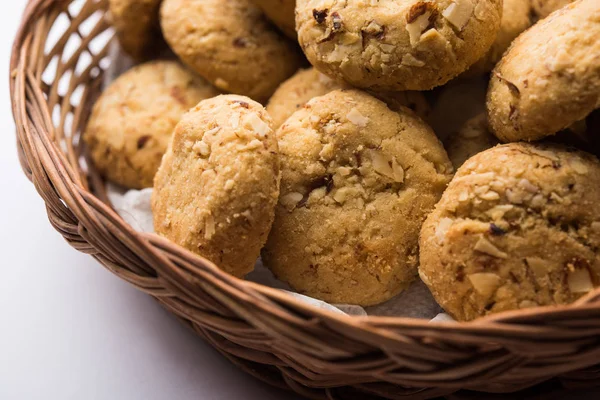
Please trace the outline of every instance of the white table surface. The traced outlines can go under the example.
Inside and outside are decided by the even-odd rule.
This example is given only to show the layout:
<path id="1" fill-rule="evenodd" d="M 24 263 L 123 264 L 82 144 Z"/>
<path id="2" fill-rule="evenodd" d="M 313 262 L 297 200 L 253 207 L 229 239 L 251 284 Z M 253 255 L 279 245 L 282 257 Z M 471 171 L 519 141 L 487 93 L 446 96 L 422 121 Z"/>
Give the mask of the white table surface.
<path id="1" fill-rule="evenodd" d="M 0 113 L 2 132 L 0 139 L 0 181 L 4 185 L 0 197 L 0 248 L 2 252 L 0 262 L 0 399 L 63 399 L 162 400 L 295 399 L 293 395 L 267 386 L 240 371 L 180 324 L 150 298 L 110 274 L 91 258 L 72 249 L 48 223 L 43 202 L 21 172 L 16 155 L 15 137 L 8 92 L 8 70 L 10 47 L 26 1 L 22 0 L 3 1 L 0 16 Z"/>

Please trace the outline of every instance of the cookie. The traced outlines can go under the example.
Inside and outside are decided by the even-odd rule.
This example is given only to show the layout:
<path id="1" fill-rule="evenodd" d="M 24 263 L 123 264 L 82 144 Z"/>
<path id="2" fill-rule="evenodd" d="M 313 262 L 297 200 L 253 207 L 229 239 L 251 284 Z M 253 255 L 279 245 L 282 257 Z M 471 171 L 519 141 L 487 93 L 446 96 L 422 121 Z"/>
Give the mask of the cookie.
<path id="1" fill-rule="evenodd" d="M 495 136 L 491 133 L 489 129 L 486 115 L 483 113 L 467 121 L 461 129 L 451 135 L 445 140 L 444 144 L 449 157 L 455 169 L 457 169 L 465 163 L 468 159 L 477 154 L 493 147 L 499 143 Z"/>
<path id="2" fill-rule="evenodd" d="M 156 232 L 189 250 L 207 258 L 225 271 L 237 277 L 243 277 L 252 270 L 271 227 L 279 191 L 279 165 L 277 142 L 271 119 L 261 105 L 246 97 L 231 95 L 224 95 L 204 101 L 185 115 L 175 129 L 172 142 L 156 176 L 152 204 Z"/>
<path id="3" fill-rule="evenodd" d="M 496 39 L 484 57 L 474 64 L 464 75 L 471 76 L 485 74 L 490 72 L 501 58 L 512 42 L 521 33 L 531 26 L 532 22 L 531 17 L 531 3 L 527 0 L 504 0 L 502 16 L 500 27 Z"/>
<path id="4" fill-rule="evenodd" d="M 502 9 L 502 0 L 443 0 L 429 1 L 407 0 L 378 2 L 354 0 L 341 2 L 336 0 L 297 0 L 296 19 L 299 41 L 310 63 L 326 75 L 364 89 L 400 91 L 407 90 L 428 90 L 444 84 L 466 70 L 486 53 L 494 41 L 500 25 Z"/>
<path id="5" fill-rule="evenodd" d="M 291 117 L 277 132 L 282 166 L 281 195 L 277 207 L 274 225 L 263 253 L 263 263 L 272 270 L 277 278 L 288 283 L 298 292 L 333 303 L 348 303 L 368 306 L 388 300 L 408 286 L 416 277 L 418 233 L 424 218 L 437 202 L 450 179 L 452 168 L 445 151 L 429 127 L 410 111 L 392 112 L 386 104 L 363 92 L 355 90 L 339 90 L 313 99 Z"/>
<path id="6" fill-rule="evenodd" d="M 487 78 L 482 76 L 469 79 L 457 79 L 442 87 L 430 92 L 428 100 L 431 105 L 431 110 L 425 121 L 434 129 L 436 135 L 444 142 L 448 136 L 456 132 L 470 119 L 486 111 L 485 107 L 487 87 Z"/>
<path id="7" fill-rule="evenodd" d="M 201 1 L 189 0 L 164 0 L 161 10 L 161 25 L 165 38 L 177 55 L 195 71 L 221 90 L 247 96 L 261 102 L 267 100 L 281 83 L 297 71 L 301 63 L 301 56 L 293 43 L 282 36 L 272 28 L 258 7 L 247 0 L 205 0 Z"/>
<path id="8" fill-rule="evenodd" d="M 272 22 L 288 37 L 296 41 L 297 39 L 297 34 L 295 28 L 295 12 L 296 0 L 252 0 L 253 3 L 257 5 Z"/>
<path id="9" fill-rule="evenodd" d="M 419 273 L 440 305 L 457 320 L 466 321 L 497 312 L 540 306 L 571 303 L 600 285 L 600 254 L 596 251 L 600 245 L 600 161 L 591 155 L 562 147 L 538 144 L 514 143 L 495 147 L 471 158 L 460 168 L 432 214 L 428 217 L 421 232 Z"/>
<path id="10" fill-rule="evenodd" d="M 487 106 L 490 125 L 496 136 L 502 141 L 526 141 L 537 140 L 554 134 L 575 122 L 583 119 L 592 111 L 600 106 L 600 56 L 600 3 L 596 0 L 580 0 L 565 7 L 539 22 L 517 38 L 494 70 L 488 91 Z"/>
<path id="11" fill-rule="evenodd" d="M 549 15 L 553 12 L 575 1 L 576 0 L 531 0 L 533 12 L 534 12 L 535 16 L 541 19 Z"/>
<path id="12" fill-rule="evenodd" d="M 194 74 L 176 61 L 154 61 L 137 66 L 120 76 L 108 87 L 95 104 L 89 121 L 83 136 L 90 156 L 97 170 L 109 180 L 126 187 L 140 189 L 152 186 L 154 176 L 165 152 L 174 128 L 183 114 L 202 100 L 220 94 L 217 90 L 203 79 Z"/>
<path id="13" fill-rule="evenodd" d="M 161 0 L 109 0 L 109 8 L 111 15 L 113 25 L 115 29 L 120 43 L 123 49 L 136 60 L 142 60 L 148 58 L 150 54 L 157 50 L 156 47 L 160 47 L 163 43 L 160 33 L 159 18 L 159 11 Z"/>
<path id="14" fill-rule="evenodd" d="M 305 70 L 301 70 L 281 85 L 270 99 L 267 106 L 267 110 L 274 120 L 276 129 L 283 124 L 293 113 L 302 107 L 312 98 L 324 95 L 334 90 L 351 88 L 349 85 L 336 82 L 313 68 Z M 430 111 L 429 104 L 422 93 L 413 91 L 408 91 L 404 92 L 378 92 L 373 94 L 381 100 L 387 103 L 390 108 L 396 111 L 403 107 L 407 107 L 417 113 L 420 117 L 425 118 Z"/>

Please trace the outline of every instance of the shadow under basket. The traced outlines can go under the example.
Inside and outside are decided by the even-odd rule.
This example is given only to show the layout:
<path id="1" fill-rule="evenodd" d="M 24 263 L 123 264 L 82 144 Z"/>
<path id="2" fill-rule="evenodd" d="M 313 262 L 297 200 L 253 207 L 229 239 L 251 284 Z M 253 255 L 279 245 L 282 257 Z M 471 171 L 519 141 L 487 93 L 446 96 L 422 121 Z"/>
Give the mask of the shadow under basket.
<path id="1" fill-rule="evenodd" d="M 231 277 L 209 262 L 156 235 L 137 233 L 107 205 L 103 181 L 88 165 L 79 136 L 100 90 L 104 70 L 111 64 L 107 56 L 113 32 L 106 14 L 108 0 L 30 0 L 13 47 L 10 81 L 13 113 L 16 124 L 19 155 L 23 170 L 45 202 L 50 222 L 74 248 L 95 258 L 112 272 L 153 297 L 240 368 L 272 385 L 289 389 L 309 398 L 320 399 L 421 399 L 444 397 L 455 399 L 479 397 L 475 392 L 502 393 L 520 392 L 518 398 L 538 397 L 544 392 L 600 385 L 600 289 L 570 306 L 542 308 L 505 313 L 467 323 L 430 323 L 425 320 L 382 317 L 350 317 L 311 307 L 278 290 Z M 505 398 L 501 395 L 487 395 L 483 398 Z"/>

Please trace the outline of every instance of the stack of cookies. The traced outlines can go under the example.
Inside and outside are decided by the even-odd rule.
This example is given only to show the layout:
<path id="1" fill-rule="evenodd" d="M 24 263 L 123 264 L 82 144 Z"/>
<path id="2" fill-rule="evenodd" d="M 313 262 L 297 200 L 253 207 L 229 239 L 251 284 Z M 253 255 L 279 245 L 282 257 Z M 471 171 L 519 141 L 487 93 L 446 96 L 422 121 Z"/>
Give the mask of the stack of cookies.
<path id="1" fill-rule="evenodd" d="M 98 99 L 83 137 L 93 164 L 106 179 L 130 189 L 153 188 L 152 208 L 156 232 L 240 278 L 252 271 L 259 256 L 274 275 L 300 293 L 329 302 L 371 306 L 391 299 L 420 277 L 443 308 L 457 320 L 468 321 L 491 313 L 539 306 L 571 303 L 600 285 L 600 161 L 573 146 L 595 153 L 600 116 L 600 1 L 591 0 L 110 0 L 110 14 L 122 48 L 140 64 L 114 81 Z"/>

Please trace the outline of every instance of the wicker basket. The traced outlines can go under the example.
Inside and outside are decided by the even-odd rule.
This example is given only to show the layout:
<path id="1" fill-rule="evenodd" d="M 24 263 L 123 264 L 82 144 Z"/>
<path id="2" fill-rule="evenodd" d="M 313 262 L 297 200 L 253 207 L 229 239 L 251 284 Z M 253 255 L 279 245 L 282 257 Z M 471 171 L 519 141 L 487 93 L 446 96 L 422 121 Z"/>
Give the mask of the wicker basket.
<path id="1" fill-rule="evenodd" d="M 253 375 L 273 385 L 288 388 L 310 398 L 333 399 L 472 397 L 471 391 L 506 393 L 530 388 L 527 393 L 539 395 L 541 390 L 591 386 L 600 384 L 600 289 L 571 306 L 548 308 L 506 313 L 463 324 L 436 324 L 421 320 L 377 317 L 353 318 L 313 308 L 279 291 L 228 276 L 210 263 L 155 235 L 136 233 L 106 204 L 102 179 L 87 167 L 79 135 L 101 86 L 102 75 L 109 62 L 107 55 L 112 32 L 105 16 L 107 0 L 30 0 L 13 48 L 10 80 L 13 112 L 17 129 L 19 154 L 23 169 L 45 201 L 50 222 L 73 247 L 94 257 L 115 274 L 152 296 L 237 365 Z"/>

